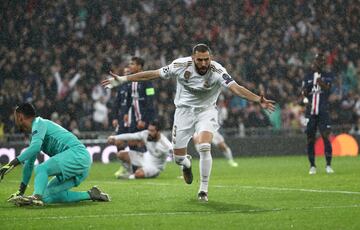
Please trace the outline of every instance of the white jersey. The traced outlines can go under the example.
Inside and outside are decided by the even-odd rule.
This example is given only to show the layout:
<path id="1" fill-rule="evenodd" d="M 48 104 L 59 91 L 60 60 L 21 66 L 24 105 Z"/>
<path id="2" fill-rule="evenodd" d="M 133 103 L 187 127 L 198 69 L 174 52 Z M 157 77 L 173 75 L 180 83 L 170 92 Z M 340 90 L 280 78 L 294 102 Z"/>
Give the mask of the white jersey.
<path id="1" fill-rule="evenodd" d="M 194 63 L 191 57 L 175 59 L 171 64 L 160 69 L 160 77 L 167 79 L 172 77 L 176 77 L 177 85 L 176 93 L 174 102 L 176 107 L 187 106 L 187 107 L 204 108 L 216 104 L 217 99 L 221 91 L 221 86 L 228 87 L 235 82 L 227 72 L 224 67 L 215 61 L 211 61 L 210 68 L 205 75 L 201 75 L 196 72 Z"/>
<path id="2" fill-rule="evenodd" d="M 149 152 L 151 156 L 149 160 L 158 168 L 162 170 L 165 166 L 167 157 L 168 157 L 172 150 L 172 145 L 170 141 L 162 134 L 160 134 L 160 139 L 157 141 L 149 141 L 148 138 L 149 135 L 148 130 L 144 130 L 139 132 L 134 133 L 130 133 L 120 134 L 115 136 L 115 139 L 120 140 L 141 140 L 144 142 L 148 152 Z"/>

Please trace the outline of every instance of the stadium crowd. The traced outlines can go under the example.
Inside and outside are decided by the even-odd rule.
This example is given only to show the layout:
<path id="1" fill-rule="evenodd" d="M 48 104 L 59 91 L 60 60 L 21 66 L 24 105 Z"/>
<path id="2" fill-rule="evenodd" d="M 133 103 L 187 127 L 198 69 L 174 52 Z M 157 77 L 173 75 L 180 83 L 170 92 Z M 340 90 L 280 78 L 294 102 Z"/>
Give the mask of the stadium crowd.
<path id="1" fill-rule="evenodd" d="M 192 46 L 202 41 L 212 48 L 214 59 L 224 65 L 235 80 L 254 92 L 265 93 L 266 97 L 278 101 L 277 110 L 270 115 L 263 112 L 257 104 L 249 103 L 224 91 L 219 100 L 220 117 L 225 128 L 240 124 L 246 127 L 271 127 L 275 129 L 297 129 L 302 127 L 303 111 L 300 98 L 301 81 L 314 53 L 320 49 L 325 52 L 327 59 L 327 69 L 336 75 L 330 98 L 332 124 L 352 124 L 352 132 L 360 134 L 360 81 L 360 53 L 359 40 L 360 2 L 343 0 L 306 1 L 302 0 L 290 1 L 249 0 L 241 1 L 189 0 L 95 1 L 45 1 L 31 0 L 27 1 L 2 1 L 0 44 L 0 134 L 15 133 L 12 116 L 13 106 L 24 101 L 33 102 L 42 117 L 52 119 L 77 134 L 83 131 L 111 130 L 112 110 L 116 91 L 106 91 L 98 83 L 107 76 L 110 69 L 120 74 L 133 55 L 140 56 L 145 60 L 145 69 L 160 68 L 178 57 L 190 55 Z M 174 107 L 172 100 L 175 90 L 175 81 L 155 81 L 156 97 L 155 103 L 158 116 L 167 129 L 171 129 Z"/>

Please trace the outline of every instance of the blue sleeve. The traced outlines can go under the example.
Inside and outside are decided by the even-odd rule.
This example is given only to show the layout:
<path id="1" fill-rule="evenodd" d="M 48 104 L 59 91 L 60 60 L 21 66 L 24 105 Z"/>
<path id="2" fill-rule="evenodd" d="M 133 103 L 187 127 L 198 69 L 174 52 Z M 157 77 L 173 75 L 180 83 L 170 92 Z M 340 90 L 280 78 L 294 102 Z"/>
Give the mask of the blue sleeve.
<path id="1" fill-rule="evenodd" d="M 153 86 L 152 82 L 148 81 L 150 82 L 146 82 L 145 89 L 145 101 L 144 105 L 146 105 L 141 109 L 143 110 L 142 113 L 146 115 L 142 116 L 144 117 L 144 121 L 148 124 L 150 120 L 151 121 L 155 119 L 155 111 L 154 104 L 155 90 Z"/>
<path id="2" fill-rule="evenodd" d="M 121 89 L 118 89 L 116 97 L 115 102 L 113 105 L 112 112 L 113 110 L 113 117 L 114 119 L 118 119 L 119 118 L 119 114 L 121 103 L 121 101 L 122 97 L 120 91 L 121 93 Z"/>
<path id="3" fill-rule="evenodd" d="M 131 87 L 132 83 L 128 83 L 130 84 L 125 85 L 127 93 L 126 98 L 122 98 L 122 101 L 120 105 L 120 111 L 119 115 L 121 115 L 121 120 L 125 114 L 127 114 L 131 106 L 132 100 L 131 91 Z"/>
<path id="4" fill-rule="evenodd" d="M 40 122 L 35 122 L 33 125 L 32 130 L 32 134 L 31 141 L 29 146 L 21 155 L 17 157 L 20 162 L 22 163 L 37 156 L 40 152 L 41 151 L 41 147 L 43 143 L 47 129 L 46 125 L 44 123 Z"/>
<path id="5" fill-rule="evenodd" d="M 312 86 L 312 82 L 310 83 L 308 83 L 309 77 L 309 76 L 310 75 L 306 74 L 302 83 L 302 92 L 303 90 L 305 94 L 309 94 L 311 92 Z"/>
<path id="6" fill-rule="evenodd" d="M 30 159 L 25 161 L 24 164 L 22 174 L 22 183 L 26 184 L 27 186 L 31 178 L 34 166 L 34 163 L 36 159 L 36 155 Z"/>

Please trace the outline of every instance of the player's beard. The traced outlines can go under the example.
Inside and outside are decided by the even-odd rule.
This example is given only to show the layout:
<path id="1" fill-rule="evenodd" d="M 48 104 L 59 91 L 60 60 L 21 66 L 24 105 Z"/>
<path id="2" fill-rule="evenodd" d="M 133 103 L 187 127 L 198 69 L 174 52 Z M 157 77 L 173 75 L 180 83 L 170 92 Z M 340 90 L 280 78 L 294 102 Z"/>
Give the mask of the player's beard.
<path id="1" fill-rule="evenodd" d="M 209 69 L 210 66 L 204 67 L 199 68 L 196 64 L 195 66 L 196 70 L 200 75 L 205 75 Z"/>
<path id="2" fill-rule="evenodd" d="M 159 139 L 158 135 L 153 136 L 149 135 L 148 136 L 147 141 L 151 142 L 155 142 Z"/>

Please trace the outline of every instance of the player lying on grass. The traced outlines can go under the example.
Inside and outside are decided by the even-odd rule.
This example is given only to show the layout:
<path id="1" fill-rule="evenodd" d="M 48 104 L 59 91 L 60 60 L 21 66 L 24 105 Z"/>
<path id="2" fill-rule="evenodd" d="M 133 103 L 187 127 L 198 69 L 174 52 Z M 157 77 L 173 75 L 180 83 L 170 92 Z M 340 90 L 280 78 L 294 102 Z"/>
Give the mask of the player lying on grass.
<path id="1" fill-rule="evenodd" d="M 0 169 L 0 180 L 12 169 L 21 163 L 25 165 L 23 167 L 22 180 L 19 190 L 10 196 L 8 200 L 18 206 L 31 205 L 42 206 L 46 203 L 60 203 L 75 202 L 84 200 L 103 201 L 110 201 L 109 195 L 103 192 L 95 186 L 87 191 L 79 192 L 68 190 L 79 185 L 88 175 L 91 163 L 90 154 L 82 143 L 73 134 L 57 124 L 49 120 L 36 116 L 35 108 L 29 103 L 25 103 L 15 108 L 14 112 L 15 122 L 16 126 L 23 132 L 31 132 L 31 141 L 29 147 L 20 155 Z M 35 170 L 34 191 L 33 195 L 29 196 L 24 196 L 26 188 L 31 178 L 35 160 L 41 151 L 50 156 L 48 160 L 38 165 Z M 49 182 L 48 178 L 53 176 Z"/>
<path id="2" fill-rule="evenodd" d="M 128 151 L 121 151 L 118 153 L 118 157 L 121 161 L 125 161 L 129 167 L 127 167 L 128 173 L 126 174 L 127 176 L 120 177 L 125 179 L 146 178 L 151 178 L 156 177 L 164 170 L 167 158 L 172 151 L 172 147 L 171 143 L 160 131 L 160 125 L 158 121 L 153 121 L 149 123 L 147 130 L 134 133 L 126 133 L 108 137 L 108 144 L 114 144 L 116 140 L 128 141 L 133 140 L 140 140 L 144 142 L 148 152 L 143 153 L 130 150 Z M 134 166 L 135 170 L 131 171 Z"/>

